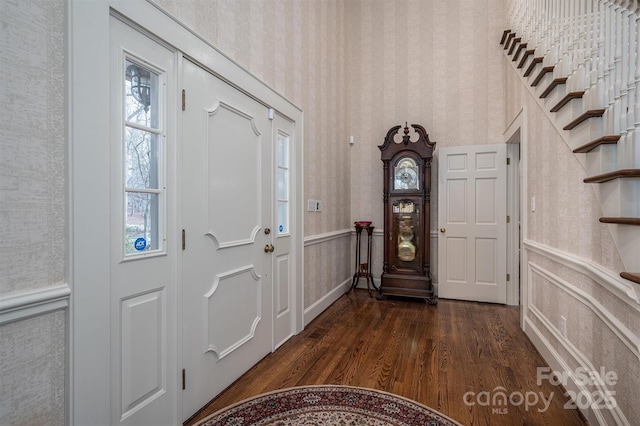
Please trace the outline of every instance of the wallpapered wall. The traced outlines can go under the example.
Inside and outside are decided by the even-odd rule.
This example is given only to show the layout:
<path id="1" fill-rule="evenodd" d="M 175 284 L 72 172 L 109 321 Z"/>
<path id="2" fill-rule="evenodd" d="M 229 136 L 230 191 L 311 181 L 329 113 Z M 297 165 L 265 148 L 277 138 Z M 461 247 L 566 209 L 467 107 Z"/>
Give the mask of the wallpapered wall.
<path id="1" fill-rule="evenodd" d="M 65 279 L 66 207 L 65 74 L 64 0 L 42 2 L 0 2 L 0 43 L 2 54 L 0 65 L 0 136 L 0 236 L 0 294 L 61 283 Z"/>
<path id="2" fill-rule="evenodd" d="M 66 113 L 65 108 L 65 0 L 48 0 L 44 1 L 0 1 L 0 124 L 0 298 L 31 289 L 49 287 L 65 283 L 67 203 L 66 188 L 66 158 L 67 146 L 65 138 Z M 59 311 L 24 320 L 0 325 L 0 424 L 42 424 L 61 425 L 65 423 L 65 354 L 66 311 Z"/>
<path id="3" fill-rule="evenodd" d="M 376 223 L 382 224 L 382 165 L 378 148 L 389 128 L 408 122 L 423 125 L 432 140 L 437 142 L 436 148 L 444 146 L 501 143 L 504 129 L 504 70 L 501 62 L 502 52 L 495 35 L 501 33 L 505 21 L 503 0 L 490 0 L 478 2 L 453 2 L 412 0 L 378 1 L 347 1 L 349 9 L 349 130 L 356 140 L 351 152 L 352 220 L 370 218 Z M 435 190 L 432 199 L 438 198 Z"/>

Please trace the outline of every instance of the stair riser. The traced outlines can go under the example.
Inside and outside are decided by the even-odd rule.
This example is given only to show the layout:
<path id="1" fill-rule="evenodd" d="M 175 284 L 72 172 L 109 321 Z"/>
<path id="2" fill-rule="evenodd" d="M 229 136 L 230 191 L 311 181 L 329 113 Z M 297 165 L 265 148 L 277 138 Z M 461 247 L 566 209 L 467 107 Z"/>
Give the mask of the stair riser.
<path id="1" fill-rule="evenodd" d="M 593 184 L 598 186 L 598 190 L 603 216 L 608 217 L 640 217 L 640 179 L 628 178 L 616 179 L 601 183 Z"/>
<path id="2" fill-rule="evenodd" d="M 617 170 L 618 152 L 616 145 L 602 145 L 587 153 L 586 154 L 586 166 L 587 176 L 593 176 Z"/>
<path id="3" fill-rule="evenodd" d="M 604 135 L 603 132 L 603 123 L 601 118 L 592 118 L 581 123 L 577 126 L 569 131 L 562 131 L 568 136 L 567 141 L 572 150 L 583 145 Z M 579 111 L 571 110 L 572 118 L 566 121 L 555 121 L 563 125 L 569 122 L 579 116 L 585 111 L 581 110 Z M 571 102 L 581 103 L 575 100 Z"/>
<path id="4" fill-rule="evenodd" d="M 629 225 L 606 225 L 609 226 L 613 235 L 616 240 L 621 257 L 626 270 L 632 271 L 636 271 L 640 270 L 640 227 Z"/>

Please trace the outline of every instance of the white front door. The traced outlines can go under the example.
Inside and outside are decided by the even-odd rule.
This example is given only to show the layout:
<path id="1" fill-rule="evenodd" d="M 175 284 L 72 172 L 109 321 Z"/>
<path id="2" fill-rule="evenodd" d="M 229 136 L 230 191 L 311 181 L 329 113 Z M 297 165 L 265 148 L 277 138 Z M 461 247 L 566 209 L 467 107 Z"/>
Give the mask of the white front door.
<path id="1" fill-rule="evenodd" d="M 268 108 L 188 60 L 183 60 L 183 79 L 186 101 L 181 123 L 182 173 L 182 217 L 184 232 L 184 244 L 182 267 L 182 349 L 185 380 L 183 394 L 183 419 L 187 419 L 271 351 L 273 344 L 272 279 L 271 272 L 274 238 L 272 221 L 273 199 L 273 132 Z"/>
<path id="2" fill-rule="evenodd" d="M 506 304 L 506 145 L 482 145 L 478 146 L 444 147 L 439 149 L 438 208 L 439 235 L 438 240 L 438 297 L 443 298 L 500 303 Z"/>
<path id="3" fill-rule="evenodd" d="M 111 76 L 110 189 L 110 249 L 111 424 L 148 425 L 172 424 L 177 418 L 176 316 L 177 244 L 173 231 L 176 226 L 175 146 L 176 54 L 112 16 L 110 22 L 111 51 L 110 72 Z"/>

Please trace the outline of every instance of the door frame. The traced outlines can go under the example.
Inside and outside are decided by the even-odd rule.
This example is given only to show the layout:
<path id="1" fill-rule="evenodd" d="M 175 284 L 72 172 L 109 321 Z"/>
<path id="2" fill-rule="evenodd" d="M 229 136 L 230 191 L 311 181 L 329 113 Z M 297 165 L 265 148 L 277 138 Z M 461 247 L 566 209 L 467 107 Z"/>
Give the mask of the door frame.
<path id="1" fill-rule="evenodd" d="M 109 187 L 110 101 L 109 84 L 95 84 L 109 80 L 109 19 L 114 14 L 155 39 L 169 43 L 178 51 L 212 70 L 224 80 L 295 122 L 292 179 L 297 184 L 292 194 L 292 246 L 295 286 L 295 334 L 304 329 L 303 269 L 304 265 L 303 226 L 303 113 L 301 109 L 269 87 L 150 1 L 96 0 L 88 2 L 67 1 L 68 98 L 69 170 L 69 277 L 71 285 L 69 336 L 69 354 L 66 368 L 69 373 L 68 396 L 69 424 L 111 424 L 109 399 L 111 386 L 110 367 L 110 260 L 109 228 L 95 225 L 109 223 L 110 213 Z M 177 336 L 177 378 L 182 363 L 180 330 L 181 302 L 179 295 L 182 283 L 177 281 L 178 295 L 176 302 L 177 324 L 168 324 Z M 175 389 L 176 413 L 182 413 L 181 389 Z M 178 206 L 168 206 L 176 210 L 178 229 L 183 225 Z M 177 275 L 181 276 L 181 251 L 177 250 Z M 176 79 L 181 82 L 182 65 L 179 59 Z M 181 179 L 180 159 L 178 154 L 177 180 Z M 179 232 L 177 228 L 173 235 L 176 242 Z M 175 424 L 181 423 L 180 418 L 175 418 Z M 177 128 L 181 125 L 178 113 Z"/>
<path id="2" fill-rule="evenodd" d="M 527 269 L 528 257 L 523 243 L 527 236 L 528 213 L 527 156 L 527 112 L 524 105 L 503 133 L 503 139 L 508 145 L 508 156 L 512 157 L 507 176 L 508 182 L 508 211 L 512 218 L 508 234 L 508 243 L 510 248 L 518 247 L 519 257 L 513 256 L 513 250 L 508 250 L 508 257 L 507 268 L 512 277 L 511 282 L 507 287 L 507 305 L 520 305 L 520 326 L 524 330 L 528 299 L 528 280 Z M 516 143 L 520 152 L 517 157 L 514 155 Z M 519 222 L 520 226 L 519 233 L 516 226 Z"/>

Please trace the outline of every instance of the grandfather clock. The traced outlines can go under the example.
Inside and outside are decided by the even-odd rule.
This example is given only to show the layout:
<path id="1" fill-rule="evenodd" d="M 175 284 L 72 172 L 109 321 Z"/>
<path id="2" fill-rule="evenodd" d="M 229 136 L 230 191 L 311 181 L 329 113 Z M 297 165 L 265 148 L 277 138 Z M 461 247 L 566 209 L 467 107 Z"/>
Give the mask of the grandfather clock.
<path id="1" fill-rule="evenodd" d="M 431 163 L 436 143 L 430 141 L 428 135 L 422 126 L 413 124 L 409 127 L 406 123 L 403 129 L 397 125 L 388 131 L 383 144 L 379 146 L 384 174 L 384 260 L 378 299 L 382 299 L 387 295 L 423 298 L 429 304 L 437 304 L 430 273 L 430 211 Z"/>

